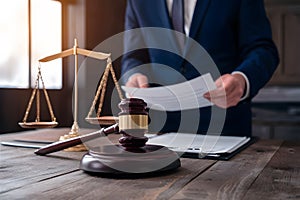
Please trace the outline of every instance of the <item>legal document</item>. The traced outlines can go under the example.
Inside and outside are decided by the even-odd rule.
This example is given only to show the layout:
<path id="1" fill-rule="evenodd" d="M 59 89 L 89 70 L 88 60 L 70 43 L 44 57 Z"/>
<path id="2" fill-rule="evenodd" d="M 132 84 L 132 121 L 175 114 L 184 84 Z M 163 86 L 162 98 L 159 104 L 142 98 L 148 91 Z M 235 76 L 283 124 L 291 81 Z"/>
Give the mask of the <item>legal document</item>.
<path id="1" fill-rule="evenodd" d="M 250 139 L 249 137 L 227 136 L 205 135 L 194 134 L 188 133 L 169 133 L 161 135 L 149 137 L 150 138 L 147 144 L 159 145 L 163 145 L 177 152 L 181 152 L 198 153 L 212 154 L 231 153 L 247 143 Z"/>
<path id="2" fill-rule="evenodd" d="M 139 98 L 144 100 L 149 108 L 158 110 L 167 111 L 172 111 L 192 109 L 200 108 L 210 106 L 213 104 L 202 96 L 207 92 L 216 89 L 216 86 L 214 82 L 210 73 L 208 73 L 188 81 L 182 83 L 171 85 L 158 87 L 148 88 L 137 88 L 122 86 L 122 88 L 126 93 L 127 96 L 133 98 Z"/>

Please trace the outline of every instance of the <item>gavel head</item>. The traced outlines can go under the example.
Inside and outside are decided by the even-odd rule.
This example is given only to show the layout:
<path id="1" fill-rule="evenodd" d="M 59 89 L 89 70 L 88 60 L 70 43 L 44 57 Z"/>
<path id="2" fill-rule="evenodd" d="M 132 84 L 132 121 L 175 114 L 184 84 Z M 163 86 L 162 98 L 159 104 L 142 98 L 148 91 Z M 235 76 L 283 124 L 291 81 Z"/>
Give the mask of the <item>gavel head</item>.
<path id="1" fill-rule="evenodd" d="M 143 135 L 148 131 L 148 114 L 146 110 L 146 108 L 147 104 L 141 99 L 133 98 L 129 98 L 131 99 L 123 99 L 119 104 L 119 109 L 120 107 L 121 111 L 119 114 L 119 129 L 121 134 L 124 136 L 120 138 L 119 141 L 122 146 L 128 149 L 143 147 L 148 140 L 149 139 Z"/>

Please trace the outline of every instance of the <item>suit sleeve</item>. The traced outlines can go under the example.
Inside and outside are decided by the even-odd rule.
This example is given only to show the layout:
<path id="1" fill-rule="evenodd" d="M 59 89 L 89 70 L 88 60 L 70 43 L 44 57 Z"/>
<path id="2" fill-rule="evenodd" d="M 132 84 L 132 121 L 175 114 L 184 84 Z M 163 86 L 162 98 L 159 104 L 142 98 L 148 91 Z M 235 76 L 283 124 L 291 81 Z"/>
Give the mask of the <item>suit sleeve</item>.
<path id="1" fill-rule="evenodd" d="M 128 0 L 127 3 L 125 19 L 125 23 L 124 46 L 124 51 L 122 60 L 122 64 L 121 75 L 122 73 L 121 82 L 126 83 L 128 79 L 132 74 L 137 73 L 141 73 L 145 74 L 147 72 L 144 72 L 145 68 L 142 69 L 138 67 L 144 65 L 142 64 L 150 63 L 149 54 L 147 49 L 143 49 L 142 47 L 145 47 L 143 36 L 138 28 L 141 28 L 137 17 L 138 13 L 136 13 L 137 9 L 135 9 L 135 5 L 134 0 Z"/>
<path id="2" fill-rule="evenodd" d="M 240 8 L 238 28 L 239 32 L 239 45 L 240 59 L 241 63 L 236 70 L 243 72 L 247 76 L 250 83 L 250 98 L 254 97 L 258 92 L 270 79 L 277 67 L 279 62 L 278 54 L 277 49 L 272 40 L 272 36 L 270 24 L 266 15 L 264 4 L 262 0 L 241 0 L 241 4 Z"/>

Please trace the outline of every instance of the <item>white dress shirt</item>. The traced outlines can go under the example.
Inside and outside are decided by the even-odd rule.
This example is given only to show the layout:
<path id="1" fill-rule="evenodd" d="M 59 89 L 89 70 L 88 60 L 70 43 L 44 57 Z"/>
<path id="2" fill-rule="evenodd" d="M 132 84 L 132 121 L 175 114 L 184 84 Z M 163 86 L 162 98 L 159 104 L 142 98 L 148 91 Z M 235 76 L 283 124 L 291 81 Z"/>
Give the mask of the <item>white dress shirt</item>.
<path id="1" fill-rule="evenodd" d="M 185 33 L 188 37 L 189 33 L 191 24 L 197 0 L 184 0 L 184 27 Z M 167 5 L 170 17 L 173 17 L 171 16 L 172 10 L 173 0 L 166 0 Z"/>
<path id="2" fill-rule="evenodd" d="M 184 0 L 184 27 L 185 33 L 188 37 L 189 35 L 190 29 L 194 12 L 197 1 L 198 0 Z M 249 97 L 250 91 L 250 84 L 248 79 L 246 75 L 242 72 L 238 71 L 235 71 L 231 73 L 234 74 L 239 74 L 243 76 L 245 80 L 246 84 L 245 93 L 242 97 L 241 100 L 243 100 Z M 169 13 L 170 17 L 173 17 L 171 16 L 172 10 L 173 0 L 166 0 L 167 6 Z M 129 80 L 135 75 L 139 74 L 140 73 L 136 73 L 132 75 L 131 75 L 128 80 Z"/>

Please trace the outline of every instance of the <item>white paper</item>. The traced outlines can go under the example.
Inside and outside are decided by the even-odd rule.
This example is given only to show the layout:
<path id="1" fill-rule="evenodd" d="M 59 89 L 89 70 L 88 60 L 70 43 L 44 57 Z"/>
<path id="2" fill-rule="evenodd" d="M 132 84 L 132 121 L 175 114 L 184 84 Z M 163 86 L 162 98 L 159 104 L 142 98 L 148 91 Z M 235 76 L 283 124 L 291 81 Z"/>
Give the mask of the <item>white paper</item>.
<path id="1" fill-rule="evenodd" d="M 215 84 L 210 74 L 208 73 L 186 82 L 181 83 L 167 86 L 148 88 L 137 88 L 122 86 L 122 88 L 126 93 L 128 97 L 133 97 L 143 99 L 147 103 L 148 107 L 158 110 L 172 111 L 181 110 L 192 109 L 204 107 L 213 105 L 212 103 L 203 97 L 203 94 L 209 91 L 216 89 Z"/>
<path id="2" fill-rule="evenodd" d="M 227 136 L 220 136 L 204 135 L 185 133 L 169 133 L 154 137 L 150 137 L 148 143 L 146 144 L 162 145 L 168 147 L 173 150 L 179 152 L 203 153 L 211 154 L 230 153 L 237 149 L 248 142 L 251 139 L 247 137 Z"/>

